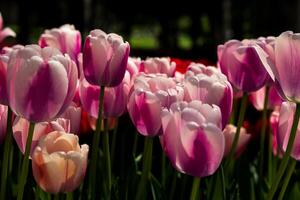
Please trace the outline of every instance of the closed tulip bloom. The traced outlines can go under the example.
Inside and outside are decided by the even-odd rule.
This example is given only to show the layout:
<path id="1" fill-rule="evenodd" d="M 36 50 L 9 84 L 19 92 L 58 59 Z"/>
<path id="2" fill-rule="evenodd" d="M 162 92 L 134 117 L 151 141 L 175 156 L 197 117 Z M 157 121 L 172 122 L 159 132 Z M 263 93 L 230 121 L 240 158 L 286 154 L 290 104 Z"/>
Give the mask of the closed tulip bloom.
<path id="1" fill-rule="evenodd" d="M 2 142 L 3 142 L 6 135 L 7 127 L 7 119 L 8 107 L 4 105 L 1 105 L 0 103 L 0 144 L 2 144 Z"/>
<path id="2" fill-rule="evenodd" d="M 264 109 L 264 103 L 266 88 L 266 86 L 265 86 L 260 89 L 252 93 L 250 93 L 250 100 L 255 108 L 260 111 Z M 274 109 L 276 106 L 280 106 L 282 102 L 282 98 L 279 95 L 274 85 L 273 85 L 269 88 L 268 107 L 266 108 L 270 109 Z"/>
<path id="3" fill-rule="evenodd" d="M 3 28 L 3 19 L 1 13 L 0 14 L 0 43 L 7 37 L 12 36 L 10 37 L 15 37 L 16 35 L 16 33 L 11 29 L 7 27 L 5 28 Z"/>
<path id="4" fill-rule="evenodd" d="M 42 48 L 47 46 L 52 47 L 59 49 L 62 53 L 67 53 L 71 58 L 74 62 L 77 62 L 77 57 L 81 50 L 81 35 L 79 31 L 75 29 L 76 28 L 72 25 L 66 24 L 58 28 L 54 28 L 50 30 L 45 30 L 45 31 L 40 37 L 38 42 L 39 44 Z"/>
<path id="5" fill-rule="evenodd" d="M 8 65 L 8 73 L 7 77 L 9 100 L 11 108 L 16 114 L 30 121 L 35 122 L 48 121 L 56 118 L 60 116 L 70 104 L 73 99 L 75 93 L 78 75 L 76 64 L 72 61 L 68 55 L 63 55 L 56 49 L 49 47 L 41 48 L 36 45 L 28 45 L 21 49 L 15 50 L 11 53 Z"/>
<path id="6" fill-rule="evenodd" d="M 126 70 L 130 47 L 128 42 L 124 42 L 122 37 L 116 34 L 112 33 L 108 34 L 98 29 L 97 29 L 90 32 L 85 41 L 83 52 L 83 69 L 84 75 L 87 81 L 91 84 L 99 86 L 103 86 L 114 87 L 119 85 L 123 79 Z"/>
<path id="7" fill-rule="evenodd" d="M 174 168 L 183 173 L 194 176 L 201 177 L 212 175 L 220 165 L 223 158 L 225 146 L 225 140 L 221 128 L 221 113 L 219 107 L 213 105 L 203 104 L 199 101 L 196 100 L 189 103 L 185 102 L 179 102 L 173 103 L 169 109 L 165 108 L 162 112 L 161 118 L 162 120 L 163 133 L 161 137 L 161 143 L 166 154 Z"/>
<path id="8" fill-rule="evenodd" d="M 285 152 L 287 147 L 292 125 L 293 123 L 293 117 L 296 107 L 297 106 L 293 103 L 289 102 L 283 102 L 280 109 L 278 126 L 277 139 L 278 144 L 280 148 L 283 152 Z M 300 155 L 299 151 L 300 147 L 300 123 L 297 128 L 296 136 L 294 142 L 291 153 L 291 157 L 292 157 L 297 160 L 300 160 Z"/>
<path id="9" fill-rule="evenodd" d="M 34 129 L 32 142 L 30 150 L 30 154 L 31 156 L 35 148 L 38 144 L 39 139 L 44 136 L 53 131 L 60 131 L 69 132 L 70 130 L 70 121 L 66 119 L 60 118 L 55 121 L 47 122 L 40 122 L 36 124 Z M 13 132 L 13 136 L 21 152 L 24 154 L 25 150 L 28 133 L 30 122 L 23 118 L 17 117 L 14 121 L 13 127 L 12 128 Z"/>
<path id="10" fill-rule="evenodd" d="M 228 121 L 232 109 L 233 97 L 233 92 L 231 84 L 227 80 L 226 76 L 220 72 L 217 68 L 209 66 L 205 66 L 201 64 L 192 63 L 188 68 L 185 75 L 184 84 L 185 97 L 184 98 L 185 101 L 199 100 L 205 103 L 212 105 L 214 104 L 219 106 L 221 110 L 222 114 L 222 127 L 225 127 Z"/>
<path id="11" fill-rule="evenodd" d="M 252 92 L 257 90 L 264 86 L 267 80 L 268 76 L 263 63 L 262 58 L 266 59 L 268 56 L 260 46 L 255 42 L 231 40 L 222 45 L 218 45 L 218 59 L 221 70 L 227 77 L 231 84 L 238 89 L 247 92 Z"/>
<path id="12" fill-rule="evenodd" d="M 225 137 L 225 151 L 224 155 L 227 156 L 231 150 L 234 139 L 236 133 L 236 129 L 238 129 L 233 125 L 229 124 L 224 128 L 223 133 Z M 237 158 L 243 151 L 244 151 L 247 145 L 251 138 L 251 135 L 247 133 L 245 128 L 241 127 L 240 134 L 235 154 Z"/>
<path id="13" fill-rule="evenodd" d="M 55 131 L 48 134 L 39 140 L 38 146 L 35 149 L 32 158 L 32 169 L 34 177 L 38 185 L 45 191 L 51 193 L 67 192 L 71 192 L 75 190 L 80 184 L 83 180 L 85 175 L 87 164 L 87 160 L 89 148 L 86 144 L 80 146 L 78 142 L 78 138 L 76 135 L 63 132 L 59 131 Z"/>
<path id="14" fill-rule="evenodd" d="M 300 33 L 294 33 L 290 31 L 287 31 L 282 33 L 279 37 L 276 38 L 275 42 L 274 57 L 274 61 L 271 59 L 262 59 L 268 72 L 270 76 L 275 82 L 275 84 L 280 95 L 286 100 L 296 102 L 300 102 L 300 84 L 299 80 L 300 66 L 300 58 L 299 54 L 300 50 Z"/>
<path id="15" fill-rule="evenodd" d="M 278 148 L 278 143 L 277 139 L 278 135 L 279 116 L 279 112 L 278 110 L 274 110 L 271 114 L 270 119 L 270 126 L 272 133 L 272 146 L 273 154 L 276 155 L 282 156 L 282 152 L 280 148 Z"/>
<path id="16" fill-rule="evenodd" d="M 145 74 L 143 73 L 136 77 L 135 82 L 131 90 L 130 96 L 128 102 L 127 108 L 132 121 L 140 133 L 145 136 L 155 136 L 160 134 L 161 124 L 160 115 L 162 108 L 167 107 L 167 108 L 173 103 L 179 100 L 182 100 L 184 95 L 183 87 L 179 84 L 174 81 L 174 79 L 166 77 L 166 74 Z"/>
<path id="17" fill-rule="evenodd" d="M 65 111 L 60 117 L 61 118 L 69 120 L 70 124 L 70 131 L 68 131 L 77 135 L 81 134 L 80 133 L 80 129 L 81 115 L 81 110 L 82 110 L 80 106 L 78 106 L 74 103 L 72 103 Z"/>
<path id="18" fill-rule="evenodd" d="M 106 87 L 105 89 L 103 110 L 103 114 L 104 118 L 114 117 L 118 117 L 122 115 L 126 110 L 127 103 L 130 86 L 130 77 L 129 72 L 126 71 L 125 75 L 122 82 L 118 86 L 114 87 Z M 93 118 L 98 118 L 99 103 L 100 87 L 95 85 L 89 84 L 84 78 L 80 83 L 79 93 L 83 109 L 89 113 Z"/>
<path id="19" fill-rule="evenodd" d="M 165 74 L 169 77 L 173 77 L 175 74 L 176 67 L 176 63 L 172 61 L 171 60 L 169 57 L 162 57 L 160 58 L 156 57 L 154 58 L 148 58 L 144 61 L 142 61 L 140 69 L 140 71 L 145 73 L 148 74 L 153 74 L 158 73 Z"/>

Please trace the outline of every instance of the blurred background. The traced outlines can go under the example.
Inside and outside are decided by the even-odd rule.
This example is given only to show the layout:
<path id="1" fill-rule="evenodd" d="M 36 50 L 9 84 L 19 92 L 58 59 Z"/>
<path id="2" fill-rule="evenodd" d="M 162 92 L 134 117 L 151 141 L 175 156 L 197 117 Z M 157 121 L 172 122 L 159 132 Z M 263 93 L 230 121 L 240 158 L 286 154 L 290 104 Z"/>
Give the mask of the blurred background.
<path id="1" fill-rule="evenodd" d="M 9 26 L 17 32 L 17 39 L 8 39 L 8 43 L 19 43 L 23 44 L 36 43 L 39 36 L 44 30 L 60 26 L 66 23 L 74 24 L 82 33 L 83 38 L 91 29 L 99 28 L 107 32 L 115 32 L 123 36 L 131 45 L 131 56 L 169 56 L 184 59 L 206 59 L 213 62 L 216 60 L 216 46 L 231 38 L 239 39 L 271 35 L 276 36 L 286 30 L 292 30 L 300 33 L 300 0 L 254 0 L 250 1 L 234 0 L 219 0 L 201 1 L 183 0 L 179 2 L 168 0 L 147 0 L 143 1 L 137 0 L 126 1 L 106 0 L 0 0 L 0 8 L 4 21 L 4 26 Z"/>

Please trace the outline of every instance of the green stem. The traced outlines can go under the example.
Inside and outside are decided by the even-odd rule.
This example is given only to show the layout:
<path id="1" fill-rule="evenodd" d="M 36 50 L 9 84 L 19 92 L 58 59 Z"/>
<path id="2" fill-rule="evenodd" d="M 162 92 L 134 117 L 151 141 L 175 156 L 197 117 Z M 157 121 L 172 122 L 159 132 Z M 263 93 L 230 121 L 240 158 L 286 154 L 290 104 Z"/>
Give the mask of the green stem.
<path id="1" fill-rule="evenodd" d="M 287 148 L 280 165 L 279 168 L 279 169 L 276 175 L 276 178 L 271 187 L 271 189 L 269 193 L 268 194 L 267 199 L 270 200 L 272 199 L 277 189 L 281 179 L 284 173 L 288 163 L 294 142 L 296 134 L 299 121 L 300 113 L 300 104 L 298 103 L 297 103 L 292 126 L 288 143 Z"/>
<path id="2" fill-rule="evenodd" d="M 66 200 L 73 200 L 73 193 L 72 192 L 68 192 L 67 194 L 66 192 Z"/>
<path id="3" fill-rule="evenodd" d="M 237 99 L 233 99 L 233 103 L 232 110 L 229 121 L 230 124 L 235 124 L 235 120 L 236 116 L 237 112 L 236 114 L 237 110 L 237 106 L 238 104 Z"/>
<path id="4" fill-rule="evenodd" d="M 136 156 L 137 150 L 138 138 L 138 134 L 140 133 L 136 132 L 135 133 L 134 138 L 133 151 L 134 159 Z"/>
<path id="5" fill-rule="evenodd" d="M 173 200 L 174 199 L 174 195 L 176 188 L 177 176 L 177 172 L 173 172 L 173 176 L 171 188 L 170 194 L 170 198 L 168 199 Z"/>
<path id="6" fill-rule="evenodd" d="M 242 99 L 240 110 L 240 112 L 238 120 L 237 129 L 232 146 L 229 154 L 227 163 L 226 165 L 225 167 L 229 165 L 233 157 L 236 150 L 236 149 L 238 142 L 241 128 L 244 120 L 247 104 L 247 93 L 244 93 Z"/>
<path id="7" fill-rule="evenodd" d="M 152 160 L 153 141 L 153 138 L 149 137 L 146 137 L 145 140 L 143 158 L 143 169 L 140 182 L 139 181 L 138 189 L 135 200 L 145 199 L 147 183 L 149 179 L 151 174 Z"/>
<path id="8" fill-rule="evenodd" d="M 32 142 L 33 135 L 34 129 L 34 123 L 32 122 L 30 122 L 29 130 L 26 145 L 24 158 L 22 163 L 21 174 L 18 185 L 18 190 L 17 199 L 19 200 L 23 199 L 23 194 L 26 181 L 28 173 L 29 159 L 30 150 Z"/>
<path id="9" fill-rule="evenodd" d="M 166 165 L 166 158 L 163 151 L 162 152 L 162 156 L 161 159 L 162 157 L 161 165 L 162 163 L 161 168 L 161 173 L 162 171 L 161 176 L 162 180 L 161 180 L 163 188 L 165 188 L 166 184 L 166 173 L 165 175 L 166 171 L 165 169 Z"/>
<path id="10" fill-rule="evenodd" d="M 96 125 L 96 129 L 93 138 L 92 151 L 90 168 L 89 181 L 89 199 L 95 200 L 95 195 L 96 177 L 96 173 L 98 154 L 98 150 L 100 139 L 101 128 L 102 122 L 102 116 L 103 104 L 105 87 L 103 86 L 102 85 L 100 89 L 99 104 L 98 117 Z"/>
<path id="11" fill-rule="evenodd" d="M 291 177 L 293 173 L 297 163 L 296 160 L 292 159 L 290 162 L 290 163 L 286 176 L 284 180 L 283 186 L 282 186 L 278 200 L 282 200 L 284 196 L 286 190 Z"/>
<path id="12" fill-rule="evenodd" d="M 119 119 L 117 118 L 116 117 L 116 121 L 114 129 L 112 141 L 111 154 L 111 166 L 113 166 L 114 159 L 115 155 L 116 144 L 116 140 L 117 136 L 118 128 Z"/>
<path id="13" fill-rule="evenodd" d="M 271 129 L 269 129 L 268 140 L 269 138 L 268 149 L 268 177 L 269 183 L 271 183 L 273 179 L 272 173 L 273 171 L 273 148 L 272 144 L 273 145 Z"/>
<path id="14" fill-rule="evenodd" d="M 12 117 L 12 112 L 10 108 L 8 106 L 7 119 L 7 131 L 4 143 L 3 162 L 2 161 L 1 178 L 0 200 L 5 200 L 6 188 L 7 182 L 7 178 L 9 162 L 9 157 L 12 145 L 12 127 L 11 123 Z"/>
<path id="15" fill-rule="evenodd" d="M 190 196 L 190 200 L 195 200 L 200 198 L 198 198 L 199 190 L 200 182 L 200 178 L 196 177 L 194 177 L 193 181 L 192 190 Z"/>
<path id="16" fill-rule="evenodd" d="M 109 141 L 108 123 L 108 120 L 106 119 L 104 119 L 104 128 L 103 141 L 104 153 L 106 165 L 106 173 L 108 186 L 107 188 L 108 190 L 106 194 L 109 196 L 110 196 L 110 192 L 112 183 L 111 176 L 111 162 L 110 158 Z"/>
<path id="17" fill-rule="evenodd" d="M 259 171 L 260 183 L 260 187 L 262 188 L 263 181 L 264 175 L 263 177 L 264 159 L 264 151 L 265 135 L 267 120 L 267 111 L 269 91 L 269 87 L 267 85 L 266 88 L 264 101 L 264 104 L 262 120 L 262 126 L 260 136 L 260 159 L 259 163 L 260 163 Z"/>
<path id="18" fill-rule="evenodd" d="M 222 192 L 223 200 L 226 200 L 226 188 L 225 179 L 223 166 L 221 163 L 220 169 L 221 173 L 220 171 L 221 175 L 222 185 Z"/>

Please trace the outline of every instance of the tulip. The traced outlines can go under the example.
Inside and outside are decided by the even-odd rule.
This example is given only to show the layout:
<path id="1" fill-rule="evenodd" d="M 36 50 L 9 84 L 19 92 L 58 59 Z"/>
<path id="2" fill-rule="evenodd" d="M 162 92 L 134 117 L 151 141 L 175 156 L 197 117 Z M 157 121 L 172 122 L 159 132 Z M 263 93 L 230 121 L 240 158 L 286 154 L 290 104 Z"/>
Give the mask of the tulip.
<path id="1" fill-rule="evenodd" d="M 114 87 L 106 87 L 104 94 L 103 116 L 106 118 L 113 117 L 119 117 L 125 112 L 127 103 L 130 84 L 130 77 L 129 72 L 126 72 L 124 77 L 122 81 L 118 86 Z M 99 101 L 100 87 L 95 85 L 89 84 L 84 78 L 80 83 L 79 93 L 83 109 L 89 113 L 92 117 L 97 118 L 99 109 Z"/>
<path id="2" fill-rule="evenodd" d="M 77 81 L 77 71 L 76 64 L 70 59 L 68 55 L 63 56 L 58 50 L 50 47 L 41 48 L 36 45 L 29 45 L 22 48 L 14 50 L 11 54 L 8 63 L 7 81 L 8 85 L 9 102 L 12 110 L 18 115 L 32 122 L 38 122 L 52 120 L 60 116 L 68 107 L 74 97 Z"/>
<path id="3" fill-rule="evenodd" d="M 160 115 L 162 108 L 167 107 L 167 108 L 173 103 L 179 100 L 182 100 L 184 95 L 183 87 L 175 82 L 174 79 L 166 77 L 166 75 L 162 74 L 146 74 L 142 73 L 136 77 L 135 82 L 131 90 L 127 108 L 132 121 L 140 133 L 145 136 L 155 136 L 160 134 L 161 124 Z"/>
<path id="4" fill-rule="evenodd" d="M 255 108 L 260 111 L 264 109 L 264 102 L 266 90 L 266 87 L 264 87 L 252 93 L 250 93 L 250 100 Z M 272 85 L 269 89 L 268 100 L 268 104 L 267 108 L 269 109 L 273 109 L 276 107 L 280 106 L 282 102 L 282 98 L 278 95 L 277 91 L 274 85 Z"/>
<path id="5" fill-rule="evenodd" d="M 263 63 L 262 59 L 266 59 L 268 56 L 260 46 L 255 42 L 251 42 L 246 40 L 242 41 L 235 40 L 231 40 L 222 45 L 218 45 L 218 59 L 220 66 L 222 72 L 226 75 L 228 79 L 234 87 L 245 92 L 252 92 L 257 90 L 264 86 L 267 80 L 268 76 Z"/>
<path id="6" fill-rule="evenodd" d="M 59 131 L 53 131 L 40 139 L 38 145 L 35 149 L 32 158 L 32 167 L 33 175 L 38 185 L 45 191 L 51 193 L 67 192 L 71 192 L 75 190 L 80 184 L 83 180 L 85 175 L 87 164 L 87 160 L 89 148 L 86 144 L 79 146 L 78 139 L 76 135 L 63 132 Z"/>
<path id="7" fill-rule="evenodd" d="M 165 74 L 169 77 L 173 77 L 175 74 L 176 67 L 176 63 L 172 61 L 171 60 L 169 57 L 164 57 L 160 58 L 156 57 L 154 58 L 148 58 L 144 61 L 142 61 L 140 67 L 140 71 L 145 73 L 148 74 L 154 74 L 158 73 Z"/>
<path id="8" fill-rule="evenodd" d="M 279 117 L 279 112 L 278 110 L 274 110 L 271 114 L 270 119 L 270 126 L 272 133 L 272 150 L 274 155 L 280 155 L 278 156 L 282 157 L 282 152 L 280 148 L 278 148 L 278 143 L 277 139 L 278 133 Z"/>
<path id="9" fill-rule="evenodd" d="M 231 150 L 234 138 L 237 128 L 233 125 L 229 124 L 224 128 L 223 132 L 225 139 L 225 150 L 224 155 L 227 156 Z M 243 152 L 251 138 L 251 134 L 247 134 L 246 129 L 242 127 L 240 133 L 240 137 L 238 138 L 238 142 L 235 154 L 237 158 L 242 152 Z"/>
<path id="10" fill-rule="evenodd" d="M 3 19 L 1 13 L 0 14 L 0 43 L 7 37 L 9 36 L 14 37 L 16 36 L 15 32 L 11 29 L 7 27 L 3 29 Z"/>
<path id="11" fill-rule="evenodd" d="M 45 31 L 40 37 L 38 42 L 39 44 L 42 48 L 47 46 L 59 49 L 61 52 L 65 54 L 65 53 L 69 55 L 71 59 L 75 62 L 77 62 L 77 57 L 81 50 L 81 35 L 79 31 L 75 29 L 76 28 L 72 25 L 66 24 L 58 28 L 54 28 L 50 30 L 45 30 Z"/>
<path id="12" fill-rule="evenodd" d="M 70 132 L 75 134 L 78 135 L 80 134 L 80 130 L 81 114 L 81 107 L 79 107 L 74 103 L 72 103 L 65 111 L 60 117 L 65 119 L 69 120 L 70 124 L 70 131 L 66 131 L 66 132 Z"/>
<path id="13" fill-rule="evenodd" d="M 4 105 L 1 105 L 0 103 L 0 143 L 1 145 L 6 135 L 7 127 L 7 117 L 8 107 Z"/>
<path id="14" fill-rule="evenodd" d="M 228 121 L 232 109 L 233 97 L 233 91 L 231 85 L 227 80 L 226 76 L 221 73 L 217 68 L 209 66 L 207 67 L 201 64 L 192 63 L 189 66 L 185 75 L 184 86 L 185 95 L 184 100 L 186 101 L 199 100 L 204 103 L 212 105 L 213 104 L 217 105 L 220 107 L 222 114 L 222 127 L 225 127 Z"/>
<path id="15" fill-rule="evenodd" d="M 176 102 L 171 105 L 170 109 L 164 108 L 161 115 L 162 121 L 163 133 L 161 136 L 161 143 L 166 154 L 174 168 L 183 173 L 198 177 L 204 177 L 213 174 L 217 169 L 221 163 L 224 154 L 225 146 L 225 140 L 221 128 L 221 115 L 220 108 L 214 105 L 202 104 L 200 101 L 196 100 L 189 103 L 185 102 Z"/>
<path id="16" fill-rule="evenodd" d="M 60 118 L 55 121 L 47 122 L 41 122 L 36 124 L 34 129 L 31 147 L 30 148 L 30 154 L 31 156 L 35 148 L 38 144 L 39 139 L 44 136 L 53 131 L 60 131 L 69 132 L 70 130 L 70 121 L 62 118 Z M 17 117 L 14 121 L 12 129 L 13 129 L 13 135 L 18 146 L 20 150 L 24 155 L 25 152 L 26 143 L 28 136 L 28 131 L 30 122 L 23 118 Z"/>
<path id="17" fill-rule="evenodd" d="M 128 57 L 130 51 L 130 47 L 128 42 L 124 42 L 121 36 L 111 33 L 107 34 L 100 30 L 97 29 L 90 32 L 85 41 L 83 52 L 83 70 L 86 80 L 91 84 L 99 86 L 103 86 L 114 87 L 119 85 L 123 79 L 126 70 Z"/>

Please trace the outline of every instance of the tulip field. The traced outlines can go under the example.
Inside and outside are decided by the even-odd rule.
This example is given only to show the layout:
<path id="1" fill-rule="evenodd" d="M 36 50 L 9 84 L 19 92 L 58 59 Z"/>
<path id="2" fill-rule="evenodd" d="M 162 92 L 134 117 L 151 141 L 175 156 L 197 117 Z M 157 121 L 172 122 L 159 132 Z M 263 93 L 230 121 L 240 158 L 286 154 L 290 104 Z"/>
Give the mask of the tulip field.
<path id="1" fill-rule="evenodd" d="M 279 35 L 239 40 L 230 40 L 218 45 L 215 51 L 218 59 L 210 64 L 203 62 L 166 57 L 135 57 L 130 54 L 130 43 L 117 33 L 107 33 L 99 28 L 92 30 L 85 36 L 72 25 L 67 24 L 60 27 L 45 30 L 33 44 L 15 44 L 2 47 L 0 54 L 0 200 L 13 199 L 69 200 L 122 199 L 184 200 L 189 199 L 227 200 L 300 199 L 300 169 L 296 162 L 300 159 L 300 67 L 300 34 L 286 31 Z M 9 37 L 16 37 L 16 33 L 10 28 L 3 26 L 3 20 L 0 14 L 0 44 Z"/>

